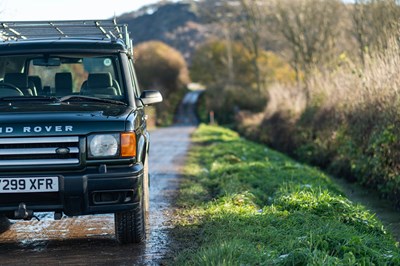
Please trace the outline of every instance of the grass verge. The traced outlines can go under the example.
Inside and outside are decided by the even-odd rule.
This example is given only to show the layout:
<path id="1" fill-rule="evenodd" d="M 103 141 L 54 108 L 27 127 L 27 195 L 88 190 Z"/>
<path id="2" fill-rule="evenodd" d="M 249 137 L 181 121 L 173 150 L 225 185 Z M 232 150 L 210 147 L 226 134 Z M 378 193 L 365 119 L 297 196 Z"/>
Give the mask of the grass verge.
<path id="1" fill-rule="evenodd" d="M 298 163 L 279 153 L 258 144 L 244 140 L 234 132 L 227 129 L 202 125 L 193 136 L 194 146 L 190 152 L 186 169 L 186 178 L 182 185 L 178 203 L 177 217 L 173 236 L 179 240 L 185 239 L 185 249 L 177 254 L 171 263 L 175 265 L 354 265 L 400 265 L 400 250 L 390 234 L 387 234 L 380 221 L 362 206 L 354 204 L 346 198 L 328 176 L 316 169 Z"/>

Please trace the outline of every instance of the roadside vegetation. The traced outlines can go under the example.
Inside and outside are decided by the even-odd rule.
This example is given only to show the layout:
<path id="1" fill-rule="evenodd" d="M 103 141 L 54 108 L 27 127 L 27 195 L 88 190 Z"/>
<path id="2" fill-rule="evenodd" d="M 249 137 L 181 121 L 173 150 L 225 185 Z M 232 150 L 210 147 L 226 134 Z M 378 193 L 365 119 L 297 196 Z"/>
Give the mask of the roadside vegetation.
<path id="1" fill-rule="evenodd" d="M 400 208 L 400 111 L 399 85 L 400 59 L 399 37 L 400 31 L 400 6 L 398 0 L 358 0 L 348 4 L 338 0 L 283 0 L 263 1 L 241 0 L 236 1 L 216 0 L 200 0 L 199 12 L 205 20 L 219 30 L 219 34 L 197 50 L 190 69 L 193 81 L 204 83 L 208 89 L 200 106 L 200 116 L 206 123 L 209 111 L 213 111 L 217 122 L 234 128 L 246 137 L 284 152 L 297 159 L 323 168 L 334 174 L 378 191 L 380 196 L 391 200 L 396 208 Z M 204 70 L 212 70 L 205 74 Z"/>
<path id="2" fill-rule="evenodd" d="M 257 126 L 243 124 L 239 126 L 244 134 L 251 134 L 260 140 L 305 162 L 327 169 L 335 175 L 344 177 L 351 181 L 357 181 L 363 185 L 374 188 L 380 192 L 381 196 L 391 199 L 395 207 L 400 208 L 400 147 L 399 143 L 400 129 L 398 122 L 400 118 L 399 105 L 400 101 L 399 92 L 400 80 L 397 73 L 400 61 L 400 50 L 396 44 L 392 44 L 385 53 L 375 54 L 365 58 L 365 67 L 359 68 L 343 57 L 343 65 L 334 72 L 327 72 L 315 74 L 309 81 L 307 89 L 311 100 L 306 101 L 306 94 L 296 86 L 283 88 L 278 86 L 270 88 L 270 102 L 261 121 Z"/>
<path id="3" fill-rule="evenodd" d="M 184 241 L 182 245 L 186 248 L 174 257 L 172 265 L 367 265 L 398 265 L 400 261 L 400 251 L 397 244 L 377 219 L 363 207 L 349 201 L 324 173 L 316 169 L 299 163 L 262 145 L 245 140 L 232 131 L 221 127 L 202 125 L 193 135 L 194 146 L 191 150 L 186 168 L 186 178 L 182 185 L 175 222 L 174 237 Z"/>

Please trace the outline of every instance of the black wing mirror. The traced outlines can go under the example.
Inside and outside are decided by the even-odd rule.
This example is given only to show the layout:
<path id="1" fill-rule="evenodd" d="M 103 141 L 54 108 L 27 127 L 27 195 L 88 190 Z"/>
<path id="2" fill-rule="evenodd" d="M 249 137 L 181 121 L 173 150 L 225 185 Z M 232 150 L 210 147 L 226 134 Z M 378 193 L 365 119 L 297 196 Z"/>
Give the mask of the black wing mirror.
<path id="1" fill-rule="evenodd" d="M 160 92 L 156 90 L 146 90 L 141 93 L 140 98 L 141 102 L 146 106 L 161 102 L 162 102 L 163 98 Z"/>

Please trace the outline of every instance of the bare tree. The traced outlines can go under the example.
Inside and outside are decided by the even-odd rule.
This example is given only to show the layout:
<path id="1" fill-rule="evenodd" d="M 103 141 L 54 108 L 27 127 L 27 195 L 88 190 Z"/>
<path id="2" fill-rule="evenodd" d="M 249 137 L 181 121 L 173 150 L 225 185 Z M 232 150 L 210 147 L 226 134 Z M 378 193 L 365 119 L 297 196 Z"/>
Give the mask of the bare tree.
<path id="1" fill-rule="evenodd" d="M 364 65 L 365 61 L 365 54 L 367 45 L 369 42 L 369 36 L 371 36 L 371 28 L 367 25 L 366 21 L 371 21 L 370 15 L 367 11 L 367 5 L 360 1 L 356 1 L 352 11 L 352 20 L 353 24 L 352 33 L 356 40 L 358 45 L 358 53 L 363 65 Z"/>
<path id="2" fill-rule="evenodd" d="M 237 8 L 237 4 L 236 2 L 221 0 L 204 0 L 199 3 L 199 7 L 198 11 L 201 17 L 208 23 L 218 25 L 215 27 L 221 31 L 216 34 L 221 34 L 226 44 L 226 56 L 225 61 L 226 66 L 227 82 L 227 86 L 235 84 L 235 67 L 233 61 L 233 53 L 232 51 L 233 41 L 235 37 L 237 26 L 236 12 Z"/>
<path id="3" fill-rule="evenodd" d="M 300 82 L 300 73 L 305 74 L 305 80 L 314 66 L 323 64 L 329 61 L 335 53 L 336 39 L 340 32 L 341 11 L 343 6 L 342 2 L 338 0 L 278 0 L 275 2 L 274 17 L 276 30 L 281 34 L 290 52 L 290 63 L 295 70 L 298 82 Z"/>
<path id="4" fill-rule="evenodd" d="M 353 24 L 352 33 L 358 45 L 358 54 L 363 64 L 364 64 L 366 55 L 373 51 L 378 51 L 387 48 L 390 38 L 399 34 L 400 27 L 399 23 L 400 13 L 400 7 L 399 5 L 400 1 L 396 0 L 356 0 L 355 4 L 353 5 L 351 15 Z"/>
<path id="5" fill-rule="evenodd" d="M 264 83 L 262 79 L 261 74 L 260 68 L 258 64 L 258 60 L 260 56 L 260 52 L 262 51 L 262 42 L 264 38 L 265 34 L 264 34 L 267 29 L 266 18 L 266 1 L 244 0 L 239 0 L 240 5 L 239 20 L 240 25 L 241 23 L 240 32 L 240 40 L 243 44 L 252 54 L 252 62 L 255 74 L 257 90 L 259 92 L 263 91 L 264 87 Z"/>
<path id="6" fill-rule="evenodd" d="M 222 0 L 201 0 L 202 11 L 201 16 L 218 25 L 219 33 L 223 37 L 226 42 L 227 53 L 226 60 L 228 76 L 228 85 L 233 85 L 237 83 L 236 78 L 234 75 L 236 66 L 233 64 L 232 45 L 235 41 L 241 43 L 251 54 L 254 73 L 255 78 L 254 82 L 258 92 L 264 91 L 264 82 L 258 61 L 262 52 L 264 50 L 265 34 L 267 26 L 265 22 L 266 18 L 265 7 L 268 1 L 262 0 L 238 0 L 234 1 Z"/>

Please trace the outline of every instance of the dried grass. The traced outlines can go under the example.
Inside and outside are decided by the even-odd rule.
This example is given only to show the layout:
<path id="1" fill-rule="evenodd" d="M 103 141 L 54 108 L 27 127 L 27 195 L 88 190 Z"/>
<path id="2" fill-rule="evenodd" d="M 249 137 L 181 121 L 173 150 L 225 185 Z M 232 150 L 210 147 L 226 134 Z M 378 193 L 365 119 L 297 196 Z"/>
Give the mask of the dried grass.
<path id="1" fill-rule="evenodd" d="M 377 112 L 381 116 L 387 114 L 388 118 L 392 119 L 394 115 L 398 115 L 397 109 L 400 97 L 400 47 L 393 41 L 388 49 L 382 52 L 374 54 L 366 58 L 365 65 L 360 66 L 345 58 L 335 71 L 326 72 L 319 72 L 310 79 L 306 87 L 310 90 L 311 99 L 319 106 L 321 110 L 330 109 L 334 109 L 347 115 L 363 110 L 364 116 L 369 115 L 376 118 Z"/>
<path id="2" fill-rule="evenodd" d="M 268 90 L 268 104 L 265 111 L 265 115 L 264 119 L 268 119 L 277 113 L 287 113 L 289 118 L 293 121 L 297 120 L 305 110 L 307 103 L 307 99 L 306 94 L 303 89 L 299 86 L 289 86 L 276 83 Z"/>

